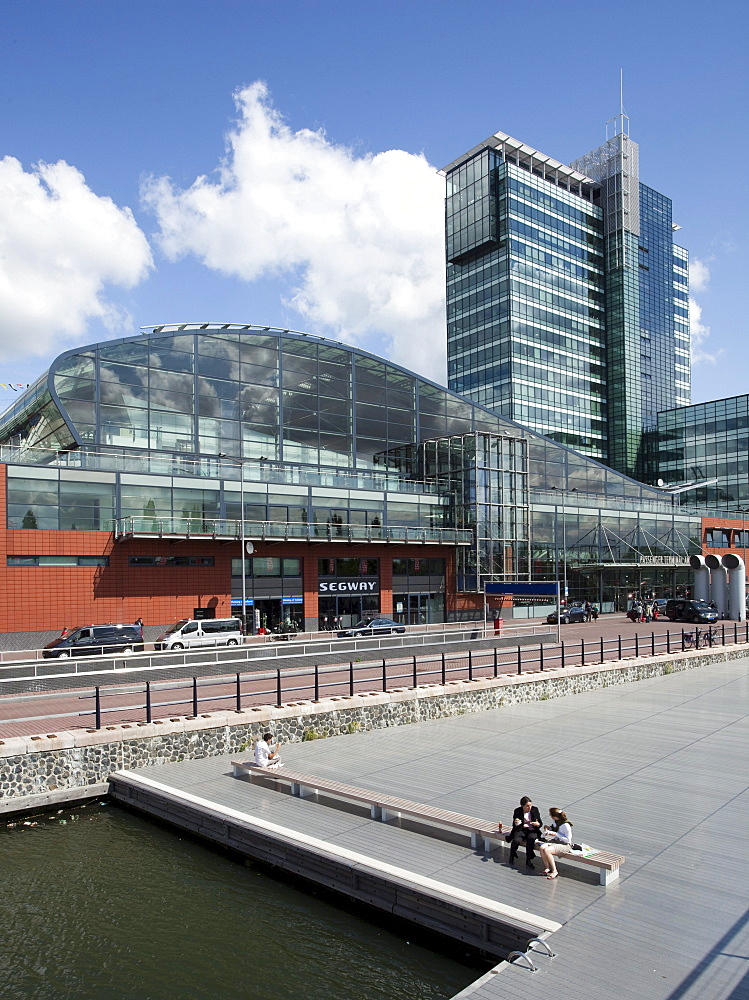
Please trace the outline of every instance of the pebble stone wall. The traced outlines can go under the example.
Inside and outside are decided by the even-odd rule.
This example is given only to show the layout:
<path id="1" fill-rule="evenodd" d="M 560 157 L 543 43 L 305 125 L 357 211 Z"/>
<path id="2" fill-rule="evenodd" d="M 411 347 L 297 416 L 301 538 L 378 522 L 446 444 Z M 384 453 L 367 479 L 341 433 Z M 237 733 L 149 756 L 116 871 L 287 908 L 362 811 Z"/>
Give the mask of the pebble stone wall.
<path id="1" fill-rule="evenodd" d="M 343 735 L 488 710 L 587 691 L 748 656 L 745 647 L 694 652 L 644 659 L 630 659 L 602 665 L 551 670 L 540 674 L 483 679 L 366 694 L 252 709 L 111 726 L 97 730 L 83 729 L 0 740 L 0 813 L 17 813 L 106 794 L 108 777 L 115 771 L 248 751 L 263 732 L 270 729 L 283 743 Z"/>

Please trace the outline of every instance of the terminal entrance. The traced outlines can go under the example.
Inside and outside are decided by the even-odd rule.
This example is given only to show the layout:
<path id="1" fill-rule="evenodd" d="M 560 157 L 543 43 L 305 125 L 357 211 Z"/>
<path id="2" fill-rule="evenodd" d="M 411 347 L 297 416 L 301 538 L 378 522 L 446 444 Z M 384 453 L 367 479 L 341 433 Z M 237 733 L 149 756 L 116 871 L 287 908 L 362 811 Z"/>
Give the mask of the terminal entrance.
<path id="1" fill-rule="evenodd" d="M 319 618 L 319 630 L 324 631 L 331 631 L 337 628 L 349 628 L 357 623 L 365 617 L 370 617 L 379 613 L 379 593 L 361 596 L 327 596 L 319 598 L 318 612 Z"/>
<path id="2" fill-rule="evenodd" d="M 402 593 L 393 595 L 393 619 L 402 624 L 411 625 L 427 624 L 444 621 L 444 593 Z"/>

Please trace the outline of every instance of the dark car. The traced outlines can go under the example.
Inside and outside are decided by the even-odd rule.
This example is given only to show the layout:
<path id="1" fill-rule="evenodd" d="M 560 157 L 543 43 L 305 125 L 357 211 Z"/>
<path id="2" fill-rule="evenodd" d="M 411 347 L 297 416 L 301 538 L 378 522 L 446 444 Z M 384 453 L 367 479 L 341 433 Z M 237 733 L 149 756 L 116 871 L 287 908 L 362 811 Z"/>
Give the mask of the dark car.
<path id="1" fill-rule="evenodd" d="M 670 599 L 666 603 L 665 615 L 672 621 L 680 621 L 696 623 L 715 623 L 720 617 L 718 611 L 708 605 L 704 600 Z"/>
<path id="2" fill-rule="evenodd" d="M 46 645 L 41 652 L 44 658 L 64 658 L 72 656 L 99 655 L 115 652 L 139 652 L 144 650 L 142 631 L 139 625 L 109 624 L 80 627 L 67 631 L 61 636 Z"/>
<path id="3" fill-rule="evenodd" d="M 560 623 L 565 624 L 582 622 L 586 622 L 586 612 L 584 606 L 578 604 L 574 604 L 561 609 L 560 618 Z M 549 624 L 557 624 L 557 612 L 553 611 L 547 617 L 546 622 Z"/>
<path id="4" fill-rule="evenodd" d="M 360 621 L 349 629 L 336 632 L 337 637 L 342 638 L 347 638 L 386 635 L 394 633 L 404 633 L 406 627 L 388 618 L 381 617 L 377 617 L 372 619 Z"/>

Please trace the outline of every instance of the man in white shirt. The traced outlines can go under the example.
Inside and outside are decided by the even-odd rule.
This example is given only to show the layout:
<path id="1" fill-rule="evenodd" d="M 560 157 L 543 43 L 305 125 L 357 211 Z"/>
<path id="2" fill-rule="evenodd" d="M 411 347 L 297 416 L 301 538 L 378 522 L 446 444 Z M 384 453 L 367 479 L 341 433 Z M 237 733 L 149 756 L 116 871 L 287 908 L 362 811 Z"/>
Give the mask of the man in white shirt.
<path id="1" fill-rule="evenodd" d="M 257 741 L 255 748 L 255 762 L 258 767 L 265 768 L 278 768 L 282 765 L 278 751 L 280 743 L 276 743 L 272 750 L 271 745 L 273 738 L 272 733 L 268 732 L 263 735 L 263 738 Z"/>

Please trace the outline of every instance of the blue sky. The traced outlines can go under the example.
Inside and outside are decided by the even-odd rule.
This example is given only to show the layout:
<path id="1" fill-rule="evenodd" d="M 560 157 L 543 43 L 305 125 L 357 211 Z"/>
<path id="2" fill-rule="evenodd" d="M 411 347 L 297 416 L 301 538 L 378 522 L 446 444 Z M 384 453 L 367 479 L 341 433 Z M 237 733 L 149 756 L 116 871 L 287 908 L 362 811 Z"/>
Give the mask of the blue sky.
<path id="1" fill-rule="evenodd" d="M 695 261 L 693 292 L 699 347 L 693 373 L 693 401 L 746 392 L 744 293 L 747 273 L 746 162 L 747 16 L 739 3 L 695 4 L 625 2 L 610 7 L 434 0 L 355 2 L 256 0 L 4 1 L 0 29 L 0 383 L 32 381 L 60 351 L 160 323 L 222 321 L 276 325 L 344 339 L 443 381 L 443 275 L 439 168 L 499 129 L 567 163 L 605 140 L 605 122 L 618 111 L 620 66 L 624 73 L 624 102 L 640 152 L 641 180 L 672 198 L 681 241 Z M 0 406 L 13 395 L 0 387 Z"/>

